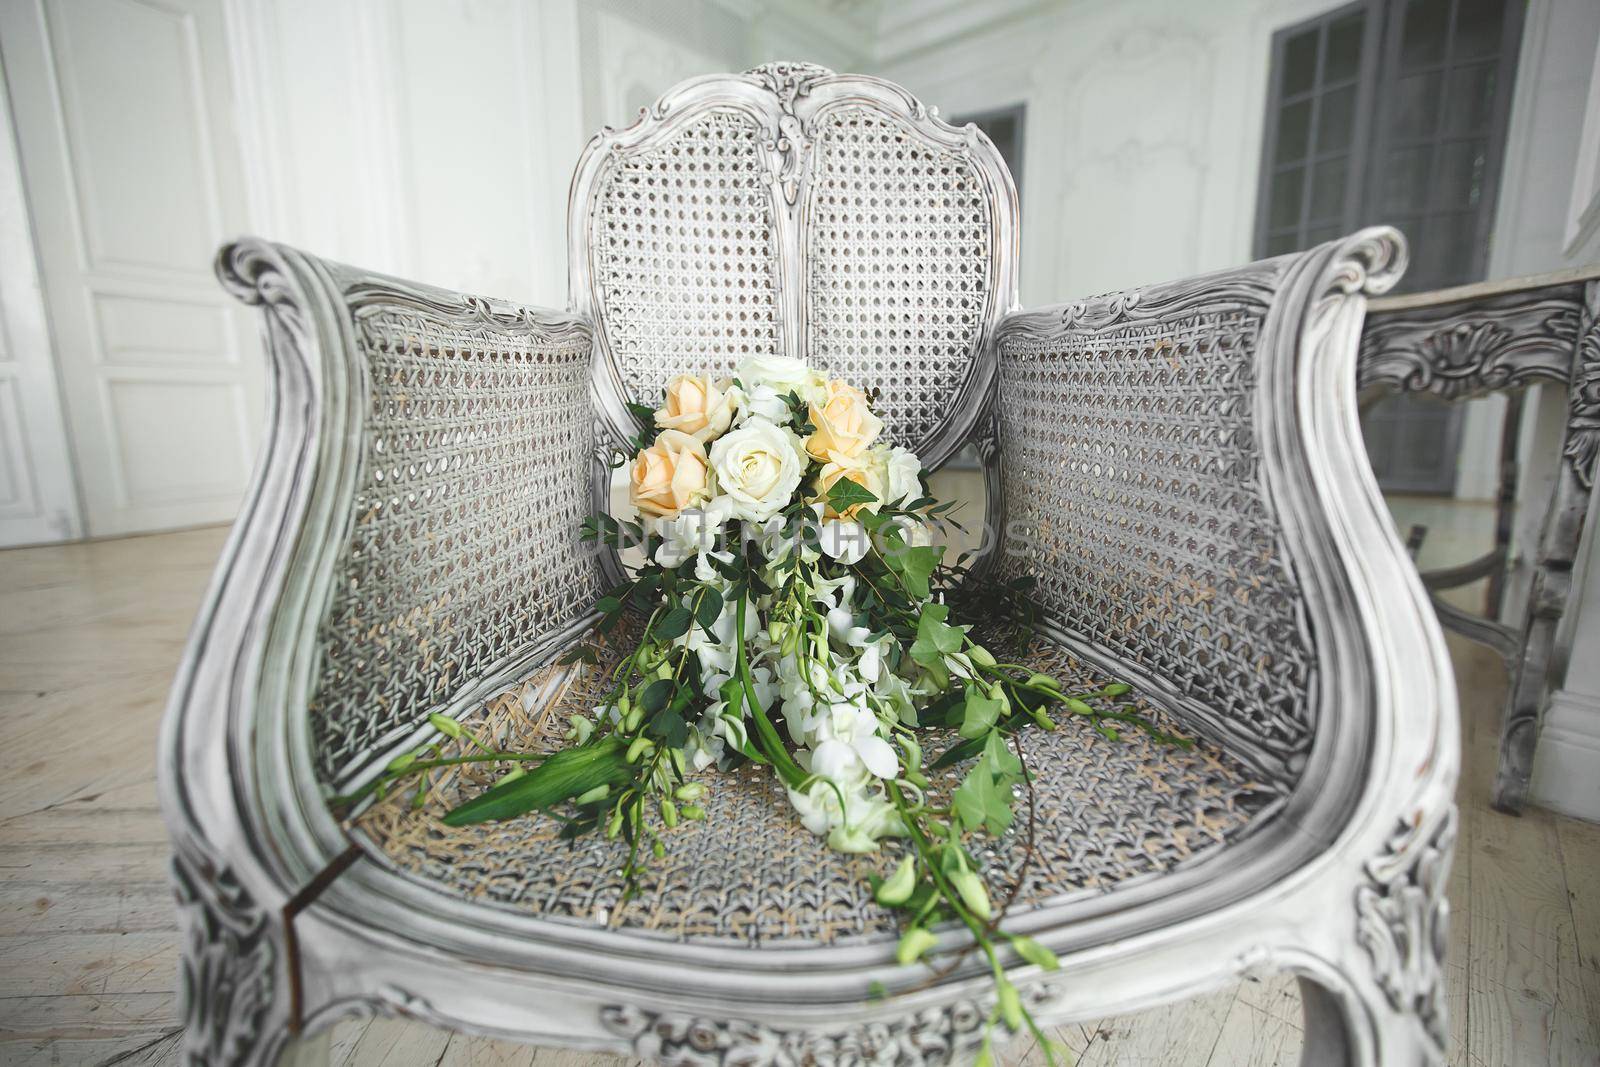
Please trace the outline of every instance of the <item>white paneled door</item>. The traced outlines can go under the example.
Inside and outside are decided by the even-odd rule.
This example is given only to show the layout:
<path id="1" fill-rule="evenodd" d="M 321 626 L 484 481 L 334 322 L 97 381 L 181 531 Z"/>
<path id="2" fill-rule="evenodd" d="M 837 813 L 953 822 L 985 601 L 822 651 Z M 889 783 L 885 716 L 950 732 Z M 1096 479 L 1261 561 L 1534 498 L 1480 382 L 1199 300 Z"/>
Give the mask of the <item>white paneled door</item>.
<path id="1" fill-rule="evenodd" d="M 4 82 L 0 77 L 0 547 L 64 540 L 81 536 L 82 532 L 45 311 Z"/>
<path id="2" fill-rule="evenodd" d="M 241 499 L 260 429 L 263 373 L 250 319 L 222 294 L 210 270 L 217 245 L 246 229 L 221 0 L 0 0 L 0 39 L 88 533 L 112 535 L 232 519 Z"/>

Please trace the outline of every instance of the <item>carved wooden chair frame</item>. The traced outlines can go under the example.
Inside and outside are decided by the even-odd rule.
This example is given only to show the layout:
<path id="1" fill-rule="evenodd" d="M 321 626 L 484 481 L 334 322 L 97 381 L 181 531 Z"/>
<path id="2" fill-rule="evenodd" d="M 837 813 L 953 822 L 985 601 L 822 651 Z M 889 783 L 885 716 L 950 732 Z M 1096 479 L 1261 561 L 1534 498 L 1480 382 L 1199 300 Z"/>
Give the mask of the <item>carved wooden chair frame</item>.
<path id="1" fill-rule="evenodd" d="M 1362 342 L 1358 378 L 1362 392 L 1416 394 L 1454 402 L 1501 392 L 1509 395 L 1501 436 L 1494 546 L 1476 560 L 1422 574 L 1441 623 L 1500 654 L 1512 679 L 1502 719 L 1499 760 L 1491 801 L 1498 810 L 1517 815 L 1526 803 L 1544 707 L 1566 672 L 1556 642 L 1574 595 L 1573 571 L 1593 497 L 1600 431 L 1600 271 L 1593 269 L 1381 299 L 1373 304 Z M 1517 626 L 1501 621 L 1522 458 L 1519 454 L 1525 389 L 1533 384 L 1556 388 L 1566 395 L 1567 415 L 1549 504 L 1527 564 L 1531 571 L 1524 615 Z M 1475 615 L 1433 594 L 1487 579 L 1485 615 Z M 1425 530 L 1413 530 L 1418 547 Z"/>
<path id="2" fill-rule="evenodd" d="M 973 958 L 936 982 L 893 963 L 892 940 L 772 950 L 647 938 L 478 903 L 419 883 L 359 846 L 328 812 L 314 700 L 329 653 L 322 626 L 341 593 L 340 559 L 367 515 L 354 506 L 373 474 L 372 425 L 398 405 L 374 359 L 442 356 L 473 345 L 546 376 L 565 413 L 589 390 L 588 351 L 594 341 L 592 452 L 605 452 L 626 434 L 626 372 L 612 356 L 584 257 L 590 179 L 603 158 L 708 106 L 741 109 L 772 125 L 767 154 L 781 203 L 807 167 L 808 111 L 847 97 L 890 111 L 986 172 L 999 157 L 976 130 L 953 130 L 888 83 L 785 64 L 690 83 L 668 94 L 632 129 L 601 133 L 585 155 L 574 188 L 573 314 L 526 308 L 372 275 L 254 239 L 225 248 L 218 269 L 229 290 L 262 310 L 275 390 L 262 459 L 180 667 L 161 743 L 161 786 L 185 920 L 183 996 L 190 1062 L 262 1064 L 347 1014 L 397 1014 L 470 1032 L 686 1063 L 945 1062 L 970 1056 L 992 1004 L 988 968 Z M 1270 507 L 1285 569 L 1300 591 L 1293 638 L 1309 647 L 1307 745 L 1285 755 L 1158 674 L 1089 642 L 1068 616 L 1045 605 L 1041 632 L 1147 689 L 1154 704 L 1255 749 L 1260 774 L 1285 782 L 1285 802 L 1212 861 L 1028 907 L 1012 923 L 1060 955 L 1059 973 L 1007 963 L 1040 1019 L 1053 1024 L 1142 1008 L 1202 993 L 1248 973 L 1295 972 L 1306 996 L 1306 1063 L 1437 1063 L 1445 1040 L 1442 962 L 1459 753 L 1452 673 L 1428 599 L 1393 529 L 1364 457 L 1353 385 L 1365 306 L 1404 270 L 1400 236 L 1385 228 L 1232 271 L 1025 312 L 1013 312 L 1016 198 L 1002 167 L 987 191 L 993 216 L 991 305 L 944 422 L 917 443 L 934 463 L 976 438 L 990 455 L 992 499 L 1026 518 L 1037 473 L 1018 465 L 1034 431 L 1002 379 L 1032 373 L 1058 349 L 1130 335 L 1160 353 L 1175 322 L 1252 323 L 1247 333 L 1223 338 L 1251 370 L 1237 442 L 1251 454 L 1250 494 Z M 430 710 L 456 716 L 553 659 L 591 620 L 555 609 L 599 585 L 597 576 L 546 589 L 547 625 L 442 685 L 429 675 Z M 369 771 L 425 734 L 384 724 L 363 727 L 349 765 Z M 586 463 L 559 492 L 598 498 L 601 477 Z M 780 225 L 781 270 L 797 273 L 804 253 Z M 565 547 L 540 564 L 567 575 Z M 789 333 L 784 351 L 806 352 L 804 335 Z"/>

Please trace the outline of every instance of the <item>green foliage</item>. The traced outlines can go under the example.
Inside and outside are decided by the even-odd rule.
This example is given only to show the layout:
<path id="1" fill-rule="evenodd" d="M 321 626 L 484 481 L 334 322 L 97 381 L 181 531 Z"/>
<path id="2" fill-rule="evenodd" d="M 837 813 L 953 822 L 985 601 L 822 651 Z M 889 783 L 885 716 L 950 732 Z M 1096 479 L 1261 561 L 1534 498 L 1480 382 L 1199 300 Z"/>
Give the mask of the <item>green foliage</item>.
<path id="1" fill-rule="evenodd" d="M 946 604 L 929 604 L 923 609 L 917 624 L 916 638 L 910 650 L 910 655 L 914 661 L 926 667 L 930 667 L 941 664 L 944 656 L 960 650 L 965 635 L 957 628 L 945 623 L 949 610 Z"/>
<path id="2" fill-rule="evenodd" d="M 576 797 L 601 785 L 619 786 L 634 776 L 624 761 L 622 739 L 610 735 L 592 745 L 566 749 L 551 756 L 532 772 L 509 781 L 504 781 L 447 813 L 442 820 L 446 825 L 455 826 L 513 818 L 535 810 L 543 810 Z"/>
<path id="3" fill-rule="evenodd" d="M 975 739 L 987 736 L 998 720 L 1004 705 L 1002 701 L 991 696 L 980 686 L 969 683 L 965 688 L 964 718 L 958 732 L 964 738 Z"/>
<path id="4" fill-rule="evenodd" d="M 875 502 L 879 499 L 875 493 L 854 481 L 841 477 L 830 486 L 827 496 L 828 503 L 836 513 L 842 514 L 855 505 Z"/>

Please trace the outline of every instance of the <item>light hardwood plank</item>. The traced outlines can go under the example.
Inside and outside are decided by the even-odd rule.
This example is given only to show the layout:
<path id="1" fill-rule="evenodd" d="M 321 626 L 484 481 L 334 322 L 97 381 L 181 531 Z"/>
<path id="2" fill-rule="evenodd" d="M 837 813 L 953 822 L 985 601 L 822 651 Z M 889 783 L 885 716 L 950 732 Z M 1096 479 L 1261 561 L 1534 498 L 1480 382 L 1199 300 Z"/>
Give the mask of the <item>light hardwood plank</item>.
<path id="1" fill-rule="evenodd" d="M 451 1031 L 435 1029 L 419 1022 L 401 1019 L 379 1018 L 371 1021 L 345 1053 L 344 1058 L 329 1060 L 334 1067 L 432 1067 L 436 1067 L 452 1037 Z"/>
<path id="2" fill-rule="evenodd" d="M 142 1035 L 128 1038 L 15 1041 L 0 1041 L 0 1063 L 17 1067 L 66 1067 L 70 1065 L 99 1065 L 121 1067 L 156 1067 L 178 1063 L 182 1036 L 181 1030 L 174 1027 L 153 1038 Z"/>
<path id="3" fill-rule="evenodd" d="M 178 915 L 171 885 L 165 882 L 0 882 L 0 937 L 82 933 L 119 934 L 129 932 L 165 931 L 176 936 Z"/>
<path id="4" fill-rule="evenodd" d="M 170 993 L 176 985 L 179 955 L 177 939 L 167 931 L 135 933 L 91 934 L 71 933 L 32 937 L 0 937 L 0 956 L 8 965 L 0 970 L 0 998 L 18 998 L 44 994 L 67 994 Z"/>
<path id="5" fill-rule="evenodd" d="M 536 1055 L 536 1048 L 500 1040 L 457 1033 L 452 1035 L 436 1067 L 533 1067 Z"/>
<path id="6" fill-rule="evenodd" d="M 169 846 L 163 841 L 122 845 L 110 844 L 87 848 L 71 842 L 10 848 L 0 851 L 0 885 L 27 883 L 65 883 L 91 881 L 159 882 L 167 877 L 170 854 Z"/>
<path id="7" fill-rule="evenodd" d="M 1560 937 L 1522 924 L 1498 921 L 1478 913 L 1473 914 L 1469 970 L 1471 988 L 1484 988 L 1491 984 L 1503 986 L 1521 994 L 1552 1003 L 1558 999 Z"/>
<path id="8" fill-rule="evenodd" d="M 1110 1065 L 1147 1065 L 1153 1067 L 1202 1067 L 1210 1062 L 1212 1050 L 1236 999 L 1236 989 L 1232 987 L 1169 1006 L 1102 1020 L 1088 1028 L 1090 1037 L 1080 1056 L 1079 1067 L 1106 1067 Z"/>
<path id="9" fill-rule="evenodd" d="M 154 993 L 35 995 L 0 999 L 0 1037 L 7 1040 L 86 1039 L 120 1038 L 132 1035 L 159 1036 L 172 1028 L 177 1017 L 177 996 L 172 989 Z"/>
<path id="10" fill-rule="evenodd" d="M 1563 867 L 1566 873 L 1570 907 L 1577 948 L 1583 965 L 1600 972 L 1600 825 L 1565 818 L 1556 820 Z"/>
<path id="11" fill-rule="evenodd" d="M 1294 1067 L 1299 1063 L 1303 1040 L 1302 1028 L 1285 1020 L 1278 1015 L 1253 1005 L 1240 996 L 1233 1003 L 1206 1063 L 1212 1067 Z M 1158 1061 L 1152 1061 L 1151 1067 L 1157 1067 Z"/>
<path id="12" fill-rule="evenodd" d="M 1475 1067 L 1506 1067 L 1510 1065 L 1546 1065 L 1550 1067 L 1591 1067 L 1600 1062 L 1600 1046 L 1587 1040 L 1585 1031 L 1570 1013 L 1559 1010 L 1555 1004 L 1492 982 L 1470 991 L 1468 1030 L 1468 1063 Z"/>

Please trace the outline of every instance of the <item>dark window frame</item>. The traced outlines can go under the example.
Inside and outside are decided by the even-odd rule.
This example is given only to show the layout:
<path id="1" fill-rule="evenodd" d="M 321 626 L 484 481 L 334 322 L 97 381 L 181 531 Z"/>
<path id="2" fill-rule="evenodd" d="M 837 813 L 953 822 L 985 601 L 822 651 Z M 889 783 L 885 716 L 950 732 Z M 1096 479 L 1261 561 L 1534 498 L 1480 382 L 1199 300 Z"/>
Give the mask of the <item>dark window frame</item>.
<path id="1" fill-rule="evenodd" d="M 1355 105 L 1355 118 L 1339 230 L 1347 233 L 1369 224 L 1393 221 L 1419 242 L 1425 237 L 1412 227 L 1429 213 L 1385 212 L 1382 207 L 1382 160 L 1391 140 L 1376 119 L 1383 99 L 1393 99 L 1393 88 L 1401 78 L 1400 51 L 1408 0 L 1353 0 L 1281 28 L 1272 34 L 1252 248 L 1257 259 L 1267 257 L 1274 232 L 1270 225 L 1273 177 L 1284 168 L 1276 164 L 1282 110 L 1285 54 L 1289 40 L 1318 29 L 1317 69 L 1307 98 L 1314 100 L 1302 181 L 1300 210 L 1294 227 L 1297 247 L 1306 247 L 1310 207 L 1329 26 L 1353 14 L 1365 14 Z M 1500 50 L 1494 59 L 1497 88 L 1493 110 L 1483 136 L 1462 136 L 1459 141 L 1483 140 L 1486 144 L 1483 181 L 1479 199 L 1476 218 L 1471 263 L 1463 281 L 1481 280 L 1485 276 L 1506 155 L 1515 76 L 1525 18 L 1525 5 L 1514 0 L 1504 5 Z M 1460 3 L 1455 3 L 1445 31 L 1445 54 L 1429 67 L 1447 74 L 1460 68 L 1454 65 Z M 1441 102 L 1431 136 L 1425 142 L 1436 156 L 1444 142 L 1449 83 L 1441 76 Z M 1441 170 L 1431 155 L 1424 202 L 1433 203 L 1438 199 Z"/>
<path id="2" fill-rule="evenodd" d="M 1275 31 L 1271 41 L 1268 91 L 1265 109 L 1253 246 L 1256 258 L 1266 258 L 1271 237 L 1270 214 L 1272 203 L 1271 193 L 1274 177 L 1285 168 L 1275 164 L 1281 125 L 1277 120 L 1284 105 L 1283 89 L 1285 54 L 1288 41 L 1314 28 L 1320 31 L 1317 52 L 1317 66 L 1309 92 L 1301 95 L 1312 101 L 1312 118 L 1308 127 L 1301 204 L 1295 228 L 1302 237 L 1310 223 L 1310 190 L 1320 122 L 1329 27 L 1356 13 L 1366 14 L 1356 86 L 1355 115 L 1340 224 L 1346 232 L 1356 229 L 1366 185 L 1367 160 L 1373 141 L 1371 130 L 1378 73 L 1383 0 L 1355 0 Z"/>

